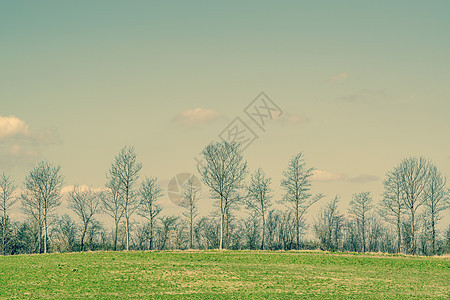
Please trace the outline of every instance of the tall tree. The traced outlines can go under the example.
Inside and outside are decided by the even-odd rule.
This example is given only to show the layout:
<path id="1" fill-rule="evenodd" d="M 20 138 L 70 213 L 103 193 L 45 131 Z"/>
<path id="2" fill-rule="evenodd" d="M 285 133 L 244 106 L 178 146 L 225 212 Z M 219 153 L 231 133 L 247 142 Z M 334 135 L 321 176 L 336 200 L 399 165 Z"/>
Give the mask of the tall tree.
<path id="1" fill-rule="evenodd" d="M 271 178 L 267 178 L 265 174 L 260 167 L 254 174 L 252 174 L 250 182 L 247 188 L 248 195 L 247 200 L 247 207 L 253 211 L 261 220 L 262 233 L 261 240 L 261 250 L 263 250 L 265 246 L 266 226 L 266 215 L 271 206 L 271 200 L 273 196 L 272 194 L 272 190 L 270 186 L 271 182 Z"/>
<path id="2" fill-rule="evenodd" d="M 398 168 L 399 176 L 402 189 L 404 203 L 410 214 L 410 253 L 415 255 L 416 247 L 416 242 L 415 235 L 416 229 L 415 216 L 418 209 L 425 201 L 424 192 L 428 184 L 429 166 L 429 161 L 422 157 L 418 158 L 412 157 L 414 158 L 407 158 L 402 161 L 397 168 Z"/>
<path id="3" fill-rule="evenodd" d="M 2 215 L 2 252 L 4 256 L 6 253 L 9 229 L 8 228 L 9 220 L 8 211 L 11 207 L 15 203 L 17 199 L 12 196 L 17 187 L 14 184 L 10 178 L 10 176 L 2 173 L 0 180 L 0 207 Z"/>
<path id="4" fill-rule="evenodd" d="M 68 200 L 69 204 L 69 208 L 71 208 L 80 219 L 82 223 L 82 232 L 80 240 L 80 251 L 83 252 L 84 248 L 85 237 L 88 229 L 94 220 L 93 216 L 99 212 L 100 204 L 100 200 L 99 195 L 90 188 L 86 190 L 82 190 L 79 186 L 75 186 L 72 191 L 69 192 L 69 196 Z"/>
<path id="5" fill-rule="evenodd" d="M 440 218 L 440 212 L 448 208 L 448 191 L 446 185 L 446 178 L 442 176 L 442 175 L 434 164 L 430 164 L 427 184 L 425 188 L 425 199 L 424 203 L 427 211 L 426 216 L 429 218 L 428 223 L 430 227 L 431 233 L 432 254 L 436 254 L 436 225 Z"/>
<path id="6" fill-rule="evenodd" d="M 202 182 L 209 187 L 212 197 L 219 200 L 220 222 L 220 232 L 219 249 L 223 249 L 224 243 L 224 228 L 225 222 L 228 223 L 229 209 L 233 202 L 239 199 L 238 192 L 243 186 L 243 182 L 247 173 L 247 164 L 241 153 L 239 144 L 235 142 L 231 143 L 224 141 L 208 145 L 202 152 L 205 164 L 198 166 L 198 171 L 202 178 Z"/>
<path id="7" fill-rule="evenodd" d="M 366 253 L 366 241 L 367 233 L 368 215 L 369 211 L 373 208 L 372 199 L 370 192 L 362 192 L 364 193 L 354 194 L 352 199 L 350 202 L 350 206 L 349 213 L 355 218 L 362 246 L 362 251 Z"/>
<path id="8" fill-rule="evenodd" d="M 26 178 L 24 183 L 25 189 L 21 195 L 23 208 L 24 212 L 35 218 L 37 220 L 39 228 L 39 234 L 38 238 L 39 244 L 39 252 L 41 252 L 41 246 L 42 232 L 43 234 L 43 252 L 47 254 L 48 228 L 48 221 L 51 214 L 61 203 L 61 193 L 60 193 L 63 182 L 63 177 L 60 173 L 60 166 L 55 166 L 47 162 L 41 161 L 30 173 Z"/>
<path id="9" fill-rule="evenodd" d="M 146 178 L 142 183 L 139 191 L 141 199 L 141 209 L 137 212 L 149 221 L 149 237 L 148 250 L 153 250 L 154 227 L 154 223 L 156 216 L 161 212 L 161 207 L 155 202 L 164 194 L 157 182 L 157 178 Z"/>
<path id="10" fill-rule="evenodd" d="M 139 172 L 142 168 L 142 164 L 137 161 L 137 157 L 134 150 L 134 147 L 124 147 L 115 158 L 115 160 L 109 171 L 110 178 L 115 178 L 118 182 L 123 200 L 123 207 L 125 220 L 126 238 L 126 250 L 129 250 L 130 240 L 130 221 L 131 217 L 138 207 L 140 202 L 134 189 L 134 185 L 136 184 L 139 177 Z"/>
<path id="11" fill-rule="evenodd" d="M 282 174 L 284 177 L 281 182 L 281 186 L 285 191 L 282 201 L 291 204 L 295 217 L 296 243 L 296 247 L 298 248 L 300 244 L 300 239 L 302 219 L 308 208 L 322 198 L 322 193 L 314 196 L 310 193 L 311 183 L 310 177 L 313 175 L 314 168 L 307 168 L 302 153 L 297 153 L 290 161 L 287 169 Z"/>
<path id="12" fill-rule="evenodd" d="M 383 197 L 380 203 L 379 213 L 387 222 L 395 225 L 397 236 L 397 252 L 401 252 L 402 238 L 402 230 L 403 216 L 405 212 L 406 207 L 403 198 L 402 182 L 401 181 L 399 169 L 395 167 L 395 169 L 387 173 L 386 178 L 384 182 L 384 190 Z"/>
<path id="13" fill-rule="evenodd" d="M 201 189 L 196 183 L 194 175 L 191 175 L 182 186 L 183 198 L 184 198 L 182 202 L 183 206 L 188 210 L 182 214 L 188 219 L 189 223 L 189 246 L 191 250 L 193 248 L 194 232 L 194 221 L 197 216 L 198 212 L 197 204 L 200 194 Z"/>
<path id="14" fill-rule="evenodd" d="M 121 186 L 118 177 L 113 177 L 108 174 L 108 179 L 106 185 L 106 190 L 99 194 L 101 200 L 102 206 L 102 211 L 111 216 L 114 220 L 114 237 L 113 235 L 114 250 L 117 251 L 118 247 L 117 243 L 118 239 L 119 225 L 124 213 L 124 205 L 123 201 L 124 199 L 121 193 Z"/>

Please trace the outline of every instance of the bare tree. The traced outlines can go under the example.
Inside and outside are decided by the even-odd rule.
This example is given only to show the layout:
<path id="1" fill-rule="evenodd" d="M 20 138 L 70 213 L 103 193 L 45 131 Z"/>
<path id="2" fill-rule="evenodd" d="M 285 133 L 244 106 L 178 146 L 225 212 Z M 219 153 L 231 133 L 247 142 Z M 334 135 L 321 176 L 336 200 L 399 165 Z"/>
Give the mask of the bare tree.
<path id="1" fill-rule="evenodd" d="M 187 212 L 183 212 L 183 215 L 188 218 L 189 224 L 189 246 L 191 250 L 193 248 L 194 232 L 194 221 L 198 214 L 197 202 L 199 198 L 200 194 L 200 189 L 196 183 L 194 175 L 191 175 L 182 186 L 183 196 L 183 202 L 182 200 L 183 205 L 187 210 Z"/>
<path id="2" fill-rule="evenodd" d="M 114 232 L 113 236 L 114 250 L 117 251 L 117 246 L 119 227 L 120 222 L 123 216 L 124 212 L 123 198 L 121 193 L 120 182 L 117 177 L 108 176 L 108 180 L 106 184 L 106 190 L 99 194 L 102 204 L 102 211 L 111 216 L 114 220 Z"/>
<path id="3" fill-rule="evenodd" d="M 157 182 L 157 178 L 146 178 L 142 183 L 139 191 L 141 198 L 141 207 L 138 213 L 149 221 L 149 237 L 148 250 L 152 250 L 153 248 L 154 221 L 156 217 L 161 211 L 161 207 L 156 203 L 157 199 L 163 195 L 163 192 Z"/>
<path id="4" fill-rule="evenodd" d="M 440 212 L 448 208 L 448 191 L 446 187 L 446 178 L 442 176 L 442 175 L 434 164 L 430 164 L 430 166 L 427 184 L 425 190 L 425 201 L 424 203 L 427 210 L 426 216 L 429 218 L 428 222 L 430 227 L 431 233 L 432 254 L 436 254 L 436 225 L 440 218 Z"/>
<path id="5" fill-rule="evenodd" d="M 63 182 L 63 178 L 60 172 L 60 166 L 54 166 L 47 162 L 41 161 L 30 173 L 25 180 L 25 189 L 21 196 L 23 208 L 24 212 L 35 218 L 37 220 L 39 228 L 39 252 L 41 252 L 41 246 L 42 232 L 43 234 L 43 249 L 44 253 L 47 253 L 48 228 L 48 219 L 54 209 L 60 205 L 61 194 L 60 193 Z"/>
<path id="6" fill-rule="evenodd" d="M 133 189 L 139 177 L 139 172 L 142 168 L 142 164 L 137 161 L 135 152 L 133 147 L 124 147 L 116 157 L 109 171 L 109 178 L 116 178 L 113 180 L 117 180 L 123 199 L 123 208 L 125 220 L 126 234 L 126 250 L 129 250 L 130 240 L 130 219 L 133 213 L 136 211 L 139 206 L 139 202 L 136 191 Z"/>
<path id="7" fill-rule="evenodd" d="M 93 218 L 95 214 L 99 213 L 100 203 L 100 199 L 98 193 L 93 192 L 91 188 L 89 188 L 86 190 L 82 190 L 79 186 L 75 186 L 72 191 L 69 192 L 69 199 L 68 197 L 69 206 L 77 215 L 80 219 L 82 223 L 82 232 L 80 240 L 80 251 L 84 251 L 84 245 L 86 233 L 89 227 L 94 220 Z"/>
<path id="8" fill-rule="evenodd" d="M 219 249 L 223 249 L 225 223 L 228 223 L 229 209 L 233 202 L 240 199 L 238 192 L 242 187 L 244 178 L 247 173 L 247 164 L 240 151 L 239 144 L 235 142 L 231 143 L 224 141 L 209 145 L 202 151 L 206 166 L 198 165 L 198 171 L 202 178 L 202 182 L 209 187 L 213 198 L 219 199 L 220 219 L 220 232 Z"/>
<path id="9" fill-rule="evenodd" d="M 399 164 L 398 169 L 402 190 L 404 203 L 410 213 L 410 253 L 415 254 L 416 249 L 415 230 L 416 232 L 415 215 L 418 209 L 424 202 L 424 192 L 428 184 L 429 166 L 429 162 L 425 158 L 421 157 L 419 158 L 409 158 L 405 159 Z"/>
<path id="10" fill-rule="evenodd" d="M 14 184 L 10 178 L 10 176 L 2 173 L 0 180 L 0 207 L 2 215 L 2 252 L 4 256 L 6 253 L 8 233 L 9 231 L 8 227 L 9 222 L 8 211 L 11 207 L 18 200 L 12 196 L 17 187 Z"/>
<path id="11" fill-rule="evenodd" d="M 379 214 L 389 223 L 394 224 L 396 228 L 397 238 L 397 251 L 401 253 L 402 237 L 402 230 L 403 216 L 406 208 L 405 204 L 403 200 L 403 193 L 402 184 L 400 176 L 399 169 L 395 168 L 394 170 L 387 173 L 386 178 L 384 182 L 384 190 L 383 197 L 380 203 Z"/>
<path id="12" fill-rule="evenodd" d="M 350 202 L 350 206 L 349 213 L 355 218 L 361 241 L 362 247 L 362 251 L 366 253 L 366 245 L 367 229 L 368 215 L 369 211 L 373 208 L 372 199 L 370 192 L 362 192 L 364 193 L 354 194 L 352 199 Z"/>
<path id="13" fill-rule="evenodd" d="M 261 220 L 262 233 L 261 240 L 261 250 L 263 250 L 265 246 L 266 226 L 266 215 L 271 206 L 271 200 L 273 196 L 272 194 L 272 190 L 270 186 L 271 182 L 271 178 L 267 178 L 262 169 L 260 168 L 252 174 L 250 183 L 247 187 L 248 196 L 247 199 L 247 208 L 251 209 Z"/>
<path id="14" fill-rule="evenodd" d="M 315 234 L 326 248 L 328 250 L 336 250 L 339 246 L 339 238 L 340 238 L 343 216 L 339 211 L 337 205 L 339 201 L 339 197 L 335 195 L 335 198 L 327 204 L 321 211 L 314 227 Z"/>
<path id="15" fill-rule="evenodd" d="M 296 244 L 298 248 L 300 244 L 301 225 L 301 221 L 308 208 L 322 198 L 324 198 L 322 194 L 315 195 L 314 198 L 310 192 L 311 182 L 310 178 L 313 174 L 313 168 L 307 168 L 304 161 L 303 154 L 299 153 L 290 160 L 288 167 L 282 174 L 284 178 L 282 179 L 281 184 L 282 187 L 285 191 L 282 201 L 291 204 L 295 215 Z"/>

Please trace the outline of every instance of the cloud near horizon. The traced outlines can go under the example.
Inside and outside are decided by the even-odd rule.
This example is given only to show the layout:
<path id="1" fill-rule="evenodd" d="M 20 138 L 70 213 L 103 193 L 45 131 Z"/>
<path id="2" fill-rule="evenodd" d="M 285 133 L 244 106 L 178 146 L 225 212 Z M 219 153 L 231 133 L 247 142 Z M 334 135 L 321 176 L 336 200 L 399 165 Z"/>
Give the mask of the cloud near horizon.
<path id="1" fill-rule="evenodd" d="M 343 174 L 339 174 L 330 172 L 325 170 L 314 170 L 313 173 L 312 177 L 311 175 L 311 180 L 316 181 L 328 182 L 337 181 L 341 181 L 346 179 L 347 177 L 347 175 Z"/>
<path id="2" fill-rule="evenodd" d="M 309 122 L 310 121 L 309 118 L 295 114 L 290 114 L 286 113 L 276 118 L 273 118 L 277 121 L 287 124 L 291 125 L 298 124 L 304 124 Z"/>
<path id="3" fill-rule="evenodd" d="M 211 109 L 197 108 L 189 109 L 182 112 L 177 115 L 174 119 L 175 122 L 182 125 L 199 125 L 209 123 L 214 121 L 222 117 L 220 113 Z"/>
<path id="4" fill-rule="evenodd" d="M 381 179 L 377 176 L 368 174 L 364 174 L 349 178 L 348 181 L 354 183 L 364 183 L 378 181 Z"/>

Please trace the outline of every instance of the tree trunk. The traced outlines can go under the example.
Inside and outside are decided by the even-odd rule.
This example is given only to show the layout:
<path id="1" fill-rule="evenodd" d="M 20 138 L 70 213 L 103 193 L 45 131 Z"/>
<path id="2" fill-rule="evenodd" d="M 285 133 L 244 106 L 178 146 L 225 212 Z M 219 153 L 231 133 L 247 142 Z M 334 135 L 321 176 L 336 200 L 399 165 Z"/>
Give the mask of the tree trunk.
<path id="1" fill-rule="evenodd" d="M 400 211 L 397 216 L 397 235 L 398 233 L 397 250 L 399 254 L 401 251 L 401 220 Z"/>
<path id="2" fill-rule="evenodd" d="M 80 252 L 83 252 L 84 244 L 85 235 L 87 230 L 87 224 L 85 224 L 82 234 L 81 238 L 80 247 Z"/>
<path id="3" fill-rule="evenodd" d="M 114 250 L 117 251 L 117 247 L 118 235 L 118 225 L 119 225 L 117 220 L 115 220 L 115 227 L 114 242 Z"/>
<path id="4" fill-rule="evenodd" d="M 153 248 L 153 217 L 151 217 L 150 220 L 150 235 L 149 246 L 149 250 L 152 250 Z"/>
<path id="5" fill-rule="evenodd" d="M 130 250 L 129 249 L 129 218 L 127 212 L 125 212 L 126 216 L 125 218 L 126 220 L 126 251 Z"/>
<path id="6" fill-rule="evenodd" d="M 190 217 L 190 249 L 193 249 L 193 213 L 191 208 Z"/>
<path id="7" fill-rule="evenodd" d="M 410 253 L 414 255 L 415 253 L 415 248 L 416 250 L 415 243 L 415 222 L 414 217 L 415 219 L 415 213 L 413 208 L 411 208 L 411 246 Z"/>
<path id="8" fill-rule="evenodd" d="M 362 222 L 362 232 L 363 248 L 363 252 L 366 252 L 366 247 L 365 232 L 365 218 L 363 215 Z"/>
<path id="9" fill-rule="evenodd" d="M 223 240 L 224 220 L 223 202 L 223 198 L 221 196 L 220 201 L 221 216 L 220 225 L 220 234 L 219 249 L 222 250 L 223 248 Z"/>
<path id="10" fill-rule="evenodd" d="M 299 226 L 299 214 L 298 209 L 299 211 L 299 204 L 297 199 L 296 204 L 296 245 L 297 243 L 296 248 L 298 251 L 299 247 L 300 237 Z"/>
<path id="11" fill-rule="evenodd" d="M 44 253 L 47 253 L 47 216 L 44 216 Z"/>
<path id="12" fill-rule="evenodd" d="M 436 238 L 435 221 L 435 214 L 433 210 L 432 215 L 432 225 L 431 223 L 432 229 L 432 252 L 433 250 L 432 254 L 434 255 L 436 250 L 435 243 Z"/>
<path id="13" fill-rule="evenodd" d="M 261 250 L 264 250 L 265 234 L 266 229 L 265 222 L 265 216 L 263 211 L 262 216 L 262 235 Z"/>
<path id="14" fill-rule="evenodd" d="M 6 210 L 4 210 L 3 222 L 2 233 L 2 249 L 3 255 L 6 255 Z M 5 206 L 6 208 L 6 203 Z"/>

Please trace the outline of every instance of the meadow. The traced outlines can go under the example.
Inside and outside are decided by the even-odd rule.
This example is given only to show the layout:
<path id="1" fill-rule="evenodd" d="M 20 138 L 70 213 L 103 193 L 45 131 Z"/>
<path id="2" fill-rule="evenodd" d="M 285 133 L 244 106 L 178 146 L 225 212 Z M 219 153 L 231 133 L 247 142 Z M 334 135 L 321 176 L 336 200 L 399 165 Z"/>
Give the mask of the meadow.
<path id="1" fill-rule="evenodd" d="M 63 298 L 76 299 L 86 298 L 105 299 L 126 298 L 203 299 L 284 299 L 297 298 L 338 299 L 375 299 L 448 298 L 450 294 L 450 258 L 378 254 L 335 253 L 315 251 L 153 251 L 144 252 L 131 251 L 127 252 L 94 252 L 34 255 L 0 256 L 0 299 L 59 299 Z"/>

